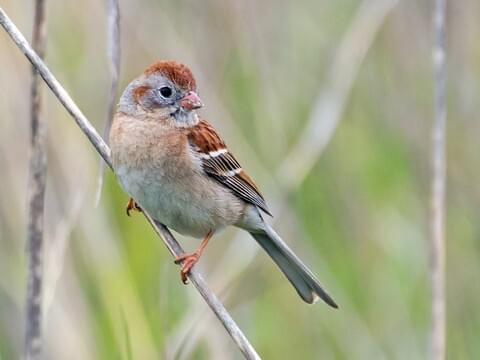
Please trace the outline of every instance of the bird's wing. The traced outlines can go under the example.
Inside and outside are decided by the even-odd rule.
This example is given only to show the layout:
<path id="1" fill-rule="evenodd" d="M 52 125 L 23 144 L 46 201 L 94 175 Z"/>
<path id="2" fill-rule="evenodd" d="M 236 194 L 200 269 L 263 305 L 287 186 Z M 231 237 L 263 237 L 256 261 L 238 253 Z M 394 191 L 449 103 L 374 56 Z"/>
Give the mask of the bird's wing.
<path id="1" fill-rule="evenodd" d="M 200 120 L 198 124 L 188 129 L 188 139 L 191 147 L 198 155 L 202 162 L 203 169 L 207 175 L 211 177 L 232 191 L 238 197 L 258 207 L 271 216 L 264 198 L 253 181 L 246 173 L 235 158 L 230 152 L 221 138 L 213 127 L 206 120 Z"/>

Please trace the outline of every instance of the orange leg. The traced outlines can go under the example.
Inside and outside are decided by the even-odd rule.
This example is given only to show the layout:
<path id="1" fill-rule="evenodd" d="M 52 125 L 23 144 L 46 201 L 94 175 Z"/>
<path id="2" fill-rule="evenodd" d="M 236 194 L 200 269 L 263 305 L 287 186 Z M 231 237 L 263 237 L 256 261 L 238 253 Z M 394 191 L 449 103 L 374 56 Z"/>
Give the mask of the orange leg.
<path id="1" fill-rule="evenodd" d="M 202 241 L 199 247 L 193 253 L 189 254 L 184 254 L 177 257 L 174 261 L 177 265 L 181 263 L 181 271 L 180 273 L 182 282 L 187 285 L 188 280 L 187 276 L 191 269 L 198 261 L 213 234 L 213 231 L 209 231 L 205 237 Z"/>
<path id="2" fill-rule="evenodd" d="M 126 207 L 126 213 L 129 217 L 130 215 L 130 211 L 142 211 L 140 207 L 138 205 L 133 199 L 134 198 L 129 198 L 129 200 Z"/>

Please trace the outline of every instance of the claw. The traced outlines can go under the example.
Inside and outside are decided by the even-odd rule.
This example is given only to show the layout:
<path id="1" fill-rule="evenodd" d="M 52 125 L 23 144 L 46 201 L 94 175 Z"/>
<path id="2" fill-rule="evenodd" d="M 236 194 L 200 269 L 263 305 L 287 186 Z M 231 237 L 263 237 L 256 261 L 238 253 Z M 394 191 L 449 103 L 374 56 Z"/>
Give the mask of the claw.
<path id="1" fill-rule="evenodd" d="M 180 274 L 183 284 L 187 284 L 188 282 L 188 275 L 191 269 L 198 261 L 201 255 L 197 252 L 195 252 L 191 254 L 184 254 L 178 257 L 174 260 L 175 264 L 182 264 Z"/>
<path id="2" fill-rule="evenodd" d="M 133 199 L 134 198 L 130 198 L 127 204 L 126 209 L 126 213 L 128 216 L 132 216 L 130 215 L 130 211 L 137 211 L 141 212 L 142 211 L 140 207 L 138 205 Z"/>

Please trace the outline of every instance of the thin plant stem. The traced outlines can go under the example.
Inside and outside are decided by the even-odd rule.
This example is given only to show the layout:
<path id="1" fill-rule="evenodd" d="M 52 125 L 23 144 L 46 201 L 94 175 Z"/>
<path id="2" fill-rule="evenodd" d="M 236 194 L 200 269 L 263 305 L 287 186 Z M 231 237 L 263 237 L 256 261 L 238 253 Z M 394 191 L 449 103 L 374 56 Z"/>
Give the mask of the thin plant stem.
<path id="1" fill-rule="evenodd" d="M 445 129 L 446 121 L 446 98 L 445 94 L 446 76 L 445 29 L 445 20 L 446 4 L 445 0 L 434 0 L 433 15 L 433 43 L 432 56 L 434 76 L 434 97 L 433 101 L 434 119 L 432 129 L 432 172 L 431 195 L 431 212 L 430 227 L 431 237 L 430 241 L 431 263 L 431 289 L 432 293 L 431 304 L 432 320 L 430 342 L 430 352 L 432 360 L 445 360 L 446 318 L 445 271 L 445 202 L 446 172 L 445 143 L 446 133 Z"/>
<path id="2" fill-rule="evenodd" d="M 105 124 L 103 135 L 106 142 L 107 140 L 115 110 L 115 101 L 118 90 L 118 83 L 120 68 L 121 49 L 120 44 L 120 10 L 118 0 L 106 0 L 107 14 L 107 57 L 109 62 L 110 86 L 108 96 L 107 114 Z M 100 161 L 96 195 L 95 198 L 95 206 L 98 206 L 101 197 L 104 179 L 105 165 L 104 161 Z"/>
<path id="3" fill-rule="evenodd" d="M 31 118 L 31 149 L 29 169 L 28 204 L 27 247 L 28 268 L 27 277 L 27 286 L 24 349 L 24 359 L 33 360 L 40 359 L 42 354 L 42 305 L 43 271 L 44 229 L 44 210 L 47 166 L 46 145 L 46 126 L 42 111 L 41 83 L 36 68 L 32 65 L 31 98 L 30 112 Z M 40 58 L 44 58 L 46 33 L 45 14 L 45 0 L 36 0 L 33 27 L 32 45 Z"/>

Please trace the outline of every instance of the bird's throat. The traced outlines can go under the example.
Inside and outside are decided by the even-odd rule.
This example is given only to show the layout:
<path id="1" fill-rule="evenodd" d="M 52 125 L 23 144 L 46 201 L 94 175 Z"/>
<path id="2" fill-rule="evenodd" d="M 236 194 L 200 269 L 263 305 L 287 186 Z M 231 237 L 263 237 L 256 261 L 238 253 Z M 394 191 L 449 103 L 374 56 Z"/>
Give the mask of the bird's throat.
<path id="1" fill-rule="evenodd" d="M 194 111 L 186 111 L 182 108 L 178 108 L 176 111 L 171 114 L 175 121 L 174 122 L 176 127 L 189 127 L 194 126 L 199 123 L 199 119 L 198 114 Z"/>

